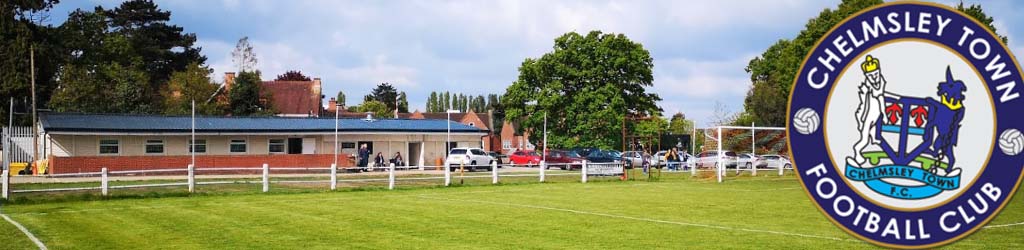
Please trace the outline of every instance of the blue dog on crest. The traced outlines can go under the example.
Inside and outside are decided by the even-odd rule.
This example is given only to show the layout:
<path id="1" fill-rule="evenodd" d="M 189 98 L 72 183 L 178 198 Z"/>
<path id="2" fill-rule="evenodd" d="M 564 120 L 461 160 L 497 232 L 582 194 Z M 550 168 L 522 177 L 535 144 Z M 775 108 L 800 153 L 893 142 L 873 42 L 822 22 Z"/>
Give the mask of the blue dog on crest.
<path id="1" fill-rule="evenodd" d="M 929 130 L 934 129 L 936 133 L 935 139 L 929 152 L 936 157 L 938 162 L 942 162 L 943 158 L 948 158 L 947 176 L 954 176 L 959 175 L 961 171 L 955 164 L 955 156 L 953 149 L 957 144 L 959 131 L 964 115 L 963 101 L 965 97 L 966 86 L 962 81 L 954 79 L 951 72 L 951 69 L 947 66 L 944 82 L 940 82 L 937 87 L 937 94 L 941 100 L 939 101 L 929 98 L 927 100 L 932 109 L 930 126 Z M 931 172 L 935 173 L 938 168 L 930 168 Z"/>

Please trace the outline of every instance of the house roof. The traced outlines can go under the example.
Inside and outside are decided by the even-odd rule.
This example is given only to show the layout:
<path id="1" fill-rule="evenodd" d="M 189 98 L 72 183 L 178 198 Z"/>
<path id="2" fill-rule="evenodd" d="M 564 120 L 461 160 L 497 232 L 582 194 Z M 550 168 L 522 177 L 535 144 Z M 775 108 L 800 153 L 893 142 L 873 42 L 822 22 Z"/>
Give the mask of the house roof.
<path id="1" fill-rule="evenodd" d="M 272 97 L 272 105 L 278 114 L 307 114 L 314 115 L 319 114 L 321 107 L 321 97 L 319 92 L 313 89 L 318 87 L 314 81 L 263 81 L 261 87 L 261 92 L 264 94 L 269 93 Z"/>
<path id="2" fill-rule="evenodd" d="M 191 131 L 192 118 L 187 116 L 132 115 L 120 114 L 44 113 L 40 117 L 41 126 L 47 133 L 78 132 L 170 133 Z M 219 132 L 258 133 L 290 132 L 333 132 L 335 127 L 334 118 L 250 117 L 215 117 L 199 116 L 195 119 L 196 133 Z M 381 119 L 370 122 L 362 119 L 340 119 L 339 131 L 348 132 L 448 132 L 448 122 L 444 120 L 425 119 L 421 120 L 395 119 Z M 452 133 L 483 133 L 486 131 L 456 122 L 450 122 Z"/>
<path id="3" fill-rule="evenodd" d="M 426 113 L 417 111 L 413 113 L 399 113 L 399 118 L 408 119 L 437 119 L 441 120 L 448 119 L 448 114 L 443 112 L 434 112 Z M 488 128 L 492 128 L 489 117 L 488 113 L 473 113 L 482 121 L 484 126 Z M 450 117 L 452 121 L 461 121 L 470 113 L 452 113 Z"/>

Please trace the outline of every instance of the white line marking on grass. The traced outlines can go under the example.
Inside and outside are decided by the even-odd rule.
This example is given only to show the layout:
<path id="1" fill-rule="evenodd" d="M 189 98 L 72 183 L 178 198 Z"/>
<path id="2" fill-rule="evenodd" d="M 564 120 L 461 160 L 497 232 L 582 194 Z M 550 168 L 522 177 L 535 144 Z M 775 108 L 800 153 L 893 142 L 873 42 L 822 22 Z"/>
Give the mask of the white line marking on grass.
<path id="1" fill-rule="evenodd" d="M 47 250 L 48 248 L 34 235 L 26 228 L 17 222 L 15 221 L 5 214 L 0 214 L 4 219 L 10 223 L 15 226 L 25 234 L 31 241 L 37 245 L 40 250 Z"/>
<path id="2" fill-rule="evenodd" d="M 1019 222 L 1017 223 L 1008 224 L 996 225 L 991 225 L 983 227 L 986 229 L 994 228 L 1011 227 L 1016 226 L 1020 226 L 1024 225 L 1024 222 Z"/>
<path id="3" fill-rule="evenodd" d="M 773 234 L 790 236 L 831 240 L 840 241 L 860 241 L 825 236 L 802 234 L 777 231 L 755 229 L 739 228 L 715 225 L 694 223 L 671 221 L 619 215 L 602 213 L 551 207 L 524 204 L 496 202 L 473 200 L 456 199 L 446 198 L 432 197 L 421 195 L 418 198 L 448 201 L 467 202 L 496 205 L 500 205 L 527 208 L 565 212 L 579 214 L 631 220 L 686 226 L 707 228 L 734 231 L 738 231 Z"/>

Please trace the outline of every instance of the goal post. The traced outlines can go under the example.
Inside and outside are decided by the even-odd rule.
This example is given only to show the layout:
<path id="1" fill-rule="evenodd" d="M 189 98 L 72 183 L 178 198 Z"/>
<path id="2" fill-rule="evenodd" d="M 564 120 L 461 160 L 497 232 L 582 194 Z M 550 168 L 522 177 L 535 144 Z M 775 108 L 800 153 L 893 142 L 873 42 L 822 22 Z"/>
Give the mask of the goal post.
<path id="1" fill-rule="evenodd" d="M 750 126 L 717 126 L 705 129 L 703 148 L 702 152 L 710 152 L 706 154 L 696 153 L 694 161 L 702 165 L 711 163 L 718 182 L 722 182 L 724 177 L 728 176 L 731 168 L 737 176 L 744 172 L 748 172 L 756 177 L 759 168 L 767 168 L 763 170 L 778 170 L 781 176 L 785 166 L 791 166 L 791 164 L 786 164 L 782 161 L 789 161 L 782 155 L 786 155 L 785 127 L 773 127 L 757 126 L 752 122 Z M 713 140 L 713 148 L 709 148 L 707 140 Z M 771 156 L 762 160 L 761 156 Z"/>

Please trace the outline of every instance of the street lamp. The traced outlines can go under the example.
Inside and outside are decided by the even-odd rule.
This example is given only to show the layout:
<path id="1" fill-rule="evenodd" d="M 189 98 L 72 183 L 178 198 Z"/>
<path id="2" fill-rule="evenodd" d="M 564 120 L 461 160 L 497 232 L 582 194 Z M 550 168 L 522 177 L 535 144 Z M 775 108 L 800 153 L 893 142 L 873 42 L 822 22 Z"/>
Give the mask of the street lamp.
<path id="1" fill-rule="evenodd" d="M 336 167 L 338 163 L 339 151 L 339 134 L 338 136 L 339 130 L 339 120 L 342 104 L 337 104 L 336 102 L 335 107 L 335 119 L 334 142 L 334 164 Z"/>
<path id="2" fill-rule="evenodd" d="M 461 111 L 453 109 L 450 109 L 446 111 L 447 120 L 446 118 L 446 122 L 447 127 L 446 140 L 446 146 L 445 144 L 446 152 L 446 157 L 451 150 L 450 145 L 450 140 L 451 122 L 450 115 L 453 113 L 458 113 Z"/>

